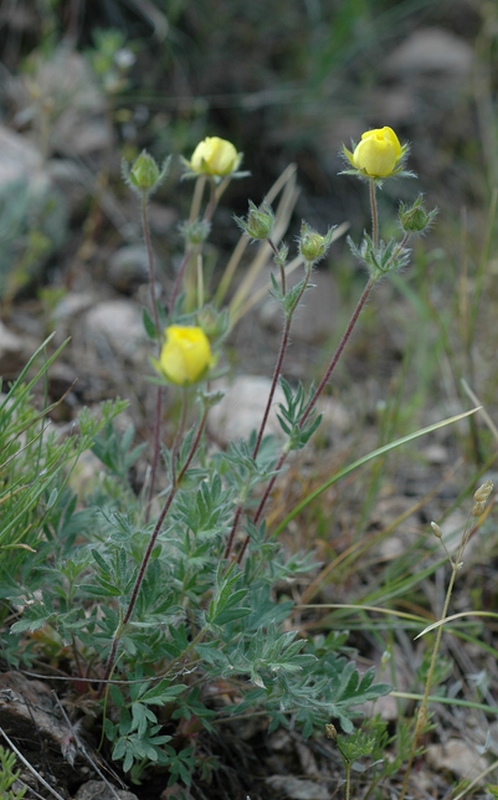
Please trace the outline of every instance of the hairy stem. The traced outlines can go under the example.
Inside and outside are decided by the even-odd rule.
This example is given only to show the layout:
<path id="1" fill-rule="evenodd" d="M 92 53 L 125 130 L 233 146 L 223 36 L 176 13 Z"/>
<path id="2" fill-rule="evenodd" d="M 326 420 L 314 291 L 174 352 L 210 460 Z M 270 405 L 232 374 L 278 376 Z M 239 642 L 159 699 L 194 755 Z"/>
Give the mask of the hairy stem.
<path id="1" fill-rule="evenodd" d="M 158 353 L 160 353 L 161 345 L 161 330 L 159 318 L 156 291 L 155 268 L 150 233 L 150 229 L 147 210 L 147 194 L 143 191 L 141 204 L 142 224 L 148 262 L 150 293 L 150 299 L 156 336 Z M 145 514 L 145 522 L 148 523 L 153 499 L 159 462 L 162 404 L 163 396 L 162 387 L 158 387 L 157 391 L 153 432 L 153 453 L 150 479 Z"/>
<path id="2" fill-rule="evenodd" d="M 340 358 L 345 347 L 352 333 L 361 312 L 375 283 L 374 279 L 370 278 L 367 283 L 348 324 L 330 364 L 306 408 L 298 424 L 301 429 L 316 404 Z M 253 523 L 257 524 L 261 519 L 265 505 L 272 491 L 279 473 L 286 459 L 288 452 L 283 450 L 277 464 L 274 468 L 274 473 L 263 495 L 258 508 L 253 519 Z M 249 542 L 249 536 L 246 536 L 237 560 L 241 562 Z"/>
<path id="3" fill-rule="evenodd" d="M 106 684 L 109 680 L 115 665 L 118 645 L 127 624 L 132 616 L 151 556 L 153 550 L 165 519 L 168 513 L 182 479 L 190 465 L 199 445 L 207 418 L 207 408 L 205 408 L 195 437 L 184 465 L 178 475 L 173 481 L 167 498 L 155 526 L 147 547 L 125 612 L 114 635 L 107 661 L 100 693 L 101 695 Z M 175 446 L 178 450 L 179 437 L 177 435 L 172 451 L 172 464 L 176 456 Z"/>
<path id="4" fill-rule="evenodd" d="M 149 522 L 157 475 L 160 453 L 161 423 L 163 395 L 162 387 L 157 387 L 156 401 L 153 434 L 153 455 L 151 469 L 150 481 L 148 491 L 145 515 L 145 525 Z"/>
<path id="5" fill-rule="evenodd" d="M 335 353 L 329 365 L 311 399 L 305 410 L 299 423 L 299 427 L 302 428 L 312 410 L 315 406 L 322 392 L 329 380 L 356 325 L 359 316 L 366 302 L 375 283 L 375 279 L 370 278 L 367 283 L 352 315 Z"/>
<path id="6" fill-rule="evenodd" d="M 146 192 L 142 192 L 142 201 L 141 205 L 142 223 L 144 237 L 147 255 L 148 263 L 151 305 L 158 347 L 160 347 L 161 333 L 158 311 L 156 291 L 155 268 L 150 233 L 150 229 L 147 210 L 147 196 Z"/>
<path id="7" fill-rule="evenodd" d="M 281 373 L 289 341 L 290 329 L 293 315 L 298 306 L 307 287 L 311 276 L 312 262 L 307 262 L 306 267 L 306 272 L 302 287 L 294 301 L 291 308 L 287 311 L 278 355 L 274 370 L 271 386 L 261 424 L 259 428 L 255 445 L 252 454 L 253 461 L 257 458 L 266 427 Z M 233 542 L 242 511 L 242 506 L 239 505 L 235 514 L 234 520 L 225 551 L 224 556 L 226 559 L 230 554 Z M 274 246 L 270 241 L 270 246 L 276 251 Z M 282 277 L 282 282 L 285 286 L 284 281 L 284 277 Z M 242 549 L 245 551 L 246 544 Z"/>
<path id="8" fill-rule="evenodd" d="M 376 195 L 376 184 L 375 179 L 371 178 L 370 181 L 370 204 L 371 208 L 372 228 L 372 240 L 375 249 L 378 245 L 378 215 Z"/>
<path id="9" fill-rule="evenodd" d="M 193 250 L 187 246 L 183 258 L 177 273 L 169 301 L 169 307 L 172 311 L 176 302 L 183 279 L 186 268 L 193 254 Z"/>
<path id="10" fill-rule="evenodd" d="M 272 382 L 265 410 L 258 434 L 255 446 L 251 457 L 255 460 L 258 454 L 273 402 L 275 393 L 282 370 L 283 364 L 289 341 L 290 329 L 293 316 L 308 286 L 311 274 L 312 262 L 306 263 L 306 272 L 303 284 L 291 308 L 286 315 L 279 351 L 273 375 Z"/>

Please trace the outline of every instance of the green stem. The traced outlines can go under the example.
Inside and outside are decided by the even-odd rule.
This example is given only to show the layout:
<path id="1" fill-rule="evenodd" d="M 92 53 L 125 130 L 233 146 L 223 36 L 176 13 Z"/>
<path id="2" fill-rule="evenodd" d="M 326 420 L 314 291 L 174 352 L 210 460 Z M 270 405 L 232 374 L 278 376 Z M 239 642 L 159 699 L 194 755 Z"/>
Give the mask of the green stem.
<path id="1" fill-rule="evenodd" d="M 219 201 L 222 192 L 219 193 L 213 179 L 211 179 L 210 184 L 210 198 L 203 217 L 204 221 L 210 222 L 213 216 Z M 221 185 L 217 188 L 221 189 Z"/>
<path id="2" fill-rule="evenodd" d="M 190 210 L 189 219 L 190 222 L 194 222 L 198 218 L 203 194 L 205 185 L 207 179 L 205 175 L 200 175 L 197 179 L 195 183 L 192 201 Z"/>
<path id="3" fill-rule="evenodd" d="M 161 328 L 159 318 L 156 291 L 155 269 L 153 252 L 151 243 L 150 230 L 147 209 L 147 193 L 143 191 L 141 204 L 142 224 L 148 262 L 151 306 L 156 336 L 158 355 L 161 348 Z M 150 482 L 148 491 L 145 515 L 145 524 L 149 521 L 159 462 L 162 403 L 163 396 L 162 387 L 158 387 L 156 396 L 155 415 L 153 431 L 153 451 Z"/>
<path id="4" fill-rule="evenodd" d="M 144 237 L 147 255 L 148 263 L 151 305 L 158 346 L 160 350 L 161 333 L 162 333 L 159 319 L 157 303 L 155 273 L 154 257 L 152 249 L 147 209 L 147 193 L 142 191 L 142 201 L 141 205 L 142 223 Z"/>
<path id="5" fill-rule="evenodd" d="M 189 247 L 187 247 L 184 254 L 182 261 L 177 273 L 171 294 L 169 303 L 170 311 L 174 310 L 174 307 L 183 279 L 186 268 L 193 254 L 193 250 Z"/>
<path id="6" fill-rule="evenodd" d="M 350 800 L 351 786 L 351 764 L 349 760 L 346 760 L 345 768 L 346 774 L 345 800 Z"/>
<path id="7" fill-rule="evenodd" d="M 441 624 L 437 629 L 429 668 L 426 680 L 421 704 L 419 709 L 408 762 L 406 769 L 403 783 L 399 800 L 404 800 L 407 792 L 409 780 L 413 765 L 418 743 L 427 719 L 427 710 L 428 700 L 437 659 L 439 654 L 440 646 L 444 625 Z M 450 578 L 440 619 L 441 623 L 445 620 L 448 614 L 448 610 L 461 558 L 468 539 L 465 532 L 464 534 L 455 559 L 451 561 L 452 567 L 452 572 Z"/>
<path id="8" fill-rule="evenodd" d="M 378 215 L 376 195 L 376 183 L 375 179 L 371 178 L 370 181 L 370 204 L 371 208 L 372 228 L 372 239 L 375 250 L 378 245 Z"/>
<path id="9" fill-rule="evenodd" d="M 185 280 L 185 273 L 194 256 L 198 255 L 201 250 L 201 244 L 197 245 L 187 244 L 185 252 L 180 266 L 176 276 L 169 303 L 170 309 L 173 309 L 182 284 Z M 203 221 L 207 223 L 211 221 L 222 193 L 230 181 L 226 179 L 217 187 L 213 179 L 210 179 L 210 197 L 203 216 Z M 207 178 L 205 175 L 200 175 L 196 182 L 189 217 L 189 222 L 193 223 L 199 216 L 202 198 Z M 191 298 L 187 298 L 187 306 L 189 302 Z M 187 285 L 187 296 L 189 288 Z"/>

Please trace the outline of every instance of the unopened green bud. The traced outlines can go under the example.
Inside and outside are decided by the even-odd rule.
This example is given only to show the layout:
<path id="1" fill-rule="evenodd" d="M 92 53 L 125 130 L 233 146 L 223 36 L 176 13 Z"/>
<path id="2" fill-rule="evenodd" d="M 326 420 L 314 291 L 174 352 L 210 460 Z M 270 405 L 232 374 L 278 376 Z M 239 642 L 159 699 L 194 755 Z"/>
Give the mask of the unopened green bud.
<path id="1" fill-rule="evenodd" d="M 196 220 L 184 222 L 180 226 L 180 232 L 188 246 L 195 246 L 201 244 L 208 238 L 210 232 L 211 226 L 209 222 L 203 219 L 197 218 Z"/>
<path id="2" fill-rule="evenodd" d="M 158 180 L 160 173 L 159 167 L 152 156 L 144 150 L 137 159 L 130 170 L 130 180 L 137 188 L 143 191 L 149 191 L 154 188 Z"/>
<path id="3" fill-rule="evenodd" d="M 438 212 L 438 208 L 428 212 L 423 205 L 423 194 L 419 196 L 412 206 L 407 206 L 403 203 L 400 204 L 399 213 L 399 219 L 401 227 L 405 233 L 420 233 L 428 229 L 434 221 Z"/>
<path id="4" fill-rule="evenodd" d="M 430 522 L 432 530 L 436 538 L 441 539 L 442 539 L 442 531 L 439 525 L 433 521 L 434 522 Z"/>
<path id="5" fill-rule="evenodd" d="M 166 159 L 160 169 L 154 158 L 144 149 L 131 167 L 123 159 L 122 166 L 123 176 L 128 185 L 140 195 L 153 193 L 164 181 L 169 169 L 170 158 Z"/>
<path id="6" fill-rule="evenodd" d="M 494 487 L 492 481 L 488 480 L 480 486 L 474 493 L 474 498 L 476 502 L 486 502 L 488 499 Z"/>
<path id="7" fill-rule="evenodd" d="M 301 228 L 301 233 L 299 239 L 299 252 L 305 261 L 314 263 L 322 259 L 325 255 L 332 241 L 334 228 L 330 229 L 324 237 L 311 228 L 307 223 L 303 222 Z"/>
<path id="8" fill-rule="evenodd" d="M 260 208 L 259 208 L 249 199 L 249 212 L 247 218 L 243 218 L 235 217 L 235 221 L 240 228 L 245 233 L 253 240 L 266 240 L 271 234 L 273 230 L 275 222 L 275 215 L 268 203 L 264 202 Z"/>
<path id="9" fill-rule="evenodd" d="M 274 260 L 277 266 L 284 267 L 287 261 L 289 248 L 286 243 L 282 243 L 279 248 L 277 254 L 274 256 Z"/>
<path id="10" fill-rule="evenodd" d="M 229 321 L 228 313 L 226 309 L 219 311 L 211 305 L 207 305 L 202 308 L 197 317 L 199 324 L 206 333 L 206 334 L 211 341 L 216 340 L 225 335 L 228 329 Z"/>
<path id="11" fill-rule="evenodd" d="M 336 743 L 338 734 L 336 727 L 331 723 L 329 723 L 325 725 L 325 733 L 327 738 L 333 741 L 334 745 Z"/>

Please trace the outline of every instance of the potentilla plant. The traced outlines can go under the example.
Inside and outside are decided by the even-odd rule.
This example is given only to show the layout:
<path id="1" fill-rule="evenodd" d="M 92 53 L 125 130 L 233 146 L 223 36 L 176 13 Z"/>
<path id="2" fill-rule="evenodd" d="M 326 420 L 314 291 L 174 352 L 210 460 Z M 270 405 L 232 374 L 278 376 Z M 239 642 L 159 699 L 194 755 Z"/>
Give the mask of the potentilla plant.
<path id="1" fill-rule="evenodd" d="M 288 285 L 288 249 L 276 236 L 279 219 L 267 201 L 258 206 L 250 201 L 247 217 L 235 219 L 244 237 L 269 247 L 274 259 L 270 290 L 282 311 L 282 336 L 266 407 L 258 429 L 248 438 L 230 442 L 224 450 L 208 447 L 205 431 L 209 410 L 222 396 L 210 386 L 223 363 L 223 345 L 234 318 L 211 297 L 202 270 L 202 253 L 219 200 L 231 180 L 242 177 L 242 156 L 231 142 L 208 136 L 184 163 L 186 177 L 195 180 L 191 213 L 182 230 L 186 250 L 166 307 L 160 305 L 154 293 L 155 273 L 149 232 L 147 200 L 167 174 L 145 151 L 125 173 L 128 184 L 139 195 L 150 268 L 151 304 L 144 316 L 157 395 L 148 480 L 140 497 L 135 495 L 126 476 L 140 452 L 132 449 L 132 431 L 120 437 L 109 424 L 94 441 L 94 450 L 107 469 L 107 483 L 100 482 L 85 504 L 93 511 L 92 525 L 79 529 L 65 505 L 64 530 L 71 529 L 72 549 L 68 552 L 65 535 L 53 537 L 51 557 L 45 566 L 37 562 L 36 592 L 27 577 L 22 590 L 29 601 L 11 631 L 18 637 L 33 631 L 53 631 L 63 650 L 73 688 L 92 704 L 113 758 L 136 781 L 155 765 L 166 768 L 170 784 L 190 785 L 198 772 L 205 774 L 213 765 L 196 745 L 199 731 L 244 713 L 265 715 L 270 728 L 294 726 L 308 737 L 333 721 L 347 734 L 360 714 L 355 707 L 390 690 L 386 684 L 375 684 L 373 669 L 360 674 L 346 649 L 347 634 L 305 639 L 291 626 L 293 603 L 278 588 L 313 567 L 313 554 L 285 555 L 266 523 L 274 485 L 284 479 L 288 455 L 305 447 L 321 422 L 316 406 L 345 348 L 372 289 L 383 276 L 408 264 L 408 238 L 427 230 L 436 212 L 426 212 L 420 196 L 411 207 L 400 206 L 401 239 L 385 242 L 380 239 L 376 195 L 384 180 L 409 174 L 403 168 L 409 150 L 389 127 L 366 132 L 352 151 L 344 150 L 351 172 L 369 184 L 373 228 L 352 251 L 368 269 L 368 281 L 334 355 L 316 387 L 292 386 L 283 377 L 293 318 L 304 294 L 312 291 L 313 270 L 326 255 L 336 233 L 333 227 L 322 235 L 303 221 L 295 255 L 301 266 L 300 281 Z M 165 394 L 179 397 L 181 409 L 171 446 L 165 444 L 162 409 Z M 279 383 L 286 399 L 278 408 L 284 445 L 265 433 Z"/>

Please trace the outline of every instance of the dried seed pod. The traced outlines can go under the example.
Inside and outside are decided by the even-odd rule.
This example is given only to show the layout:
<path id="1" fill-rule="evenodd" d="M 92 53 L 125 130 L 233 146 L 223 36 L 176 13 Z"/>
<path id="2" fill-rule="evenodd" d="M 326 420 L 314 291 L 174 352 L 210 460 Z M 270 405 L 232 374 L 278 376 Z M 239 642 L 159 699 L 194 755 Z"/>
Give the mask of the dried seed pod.
<path id="1" fill-rule="evenodd" d="M 472 510 L 472 516 L 477 517 L 483 513 L 486 507 L 487 501 L 494 487 L 492 482 L 489 480 L 484 483 L 475 491 L 474 496 L 475 503 Z"/>
<path id="2" fill-rule="evenodd" d="M 326 736 L 327 738 L 332 740 L 334 744 L 336 743 L 338 734 L 337 730 L 333 724 L 331 723 L 325 725 L 325 730 Z"/>
<path id="3" fill-rule="evenodd" d="M 492 481 L 488 480 L 483 484 L 475 491 L 474 495 L 474 499 L 478 502 L 486 502 L 494 487 Z"/>
<path id="4" fill-rule="evenodd" d="M 433 521 L 431 523 L 431 527 L 434 534 L 436 538 L 441 539 L 442 539 L 442 531 L 439 525 Z"/>

